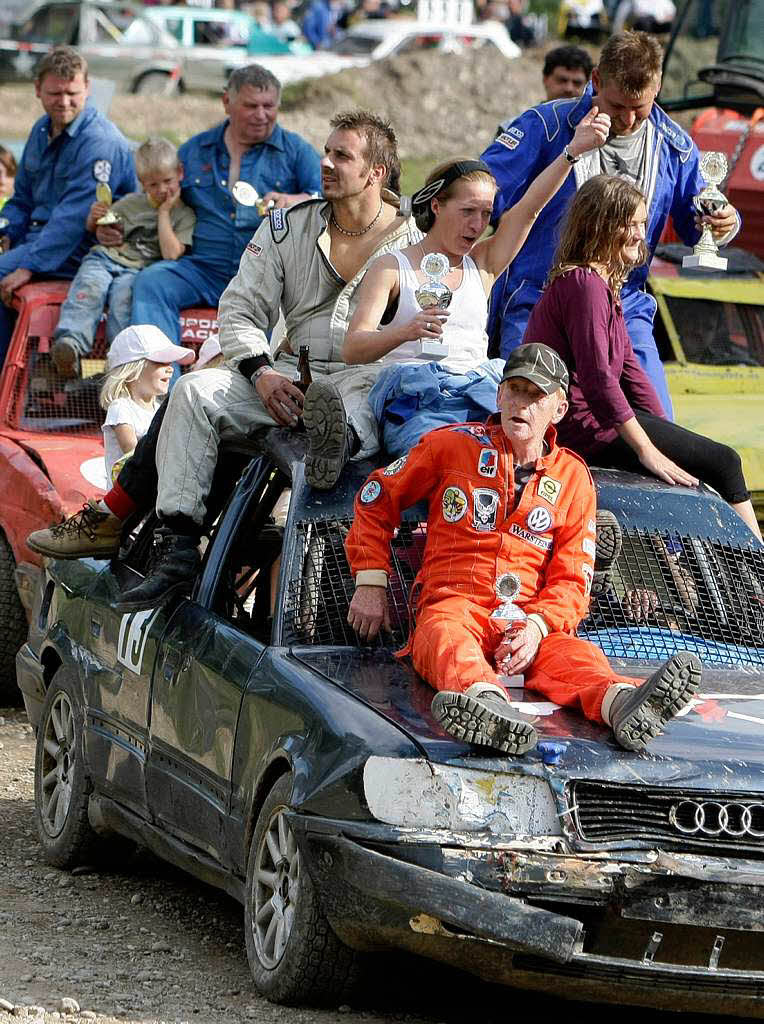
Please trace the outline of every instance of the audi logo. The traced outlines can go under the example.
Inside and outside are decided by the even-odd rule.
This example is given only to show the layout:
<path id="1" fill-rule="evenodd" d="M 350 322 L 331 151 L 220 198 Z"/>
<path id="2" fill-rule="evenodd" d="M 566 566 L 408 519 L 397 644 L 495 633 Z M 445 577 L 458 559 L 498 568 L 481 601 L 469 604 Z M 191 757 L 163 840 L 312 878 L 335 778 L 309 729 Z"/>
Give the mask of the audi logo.
<path id="1" fill-rule="evenodd" d="M 733 838 L 752 837 L 758 839 L 764 838 L 764 803 L 750 803 L 706 801 L 701 802 L 687 799 L 673 805 L 669 812 L 669 822 L 680 834 L 710 837 L 724 836 Z"/>

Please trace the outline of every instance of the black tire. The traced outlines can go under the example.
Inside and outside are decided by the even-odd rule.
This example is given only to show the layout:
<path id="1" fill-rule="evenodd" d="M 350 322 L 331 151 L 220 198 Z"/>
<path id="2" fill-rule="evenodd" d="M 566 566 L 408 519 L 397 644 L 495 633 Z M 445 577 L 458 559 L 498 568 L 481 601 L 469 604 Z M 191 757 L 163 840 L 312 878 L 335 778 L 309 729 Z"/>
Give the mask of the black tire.
<path id="1" fill-rule="evenodd" d="M 135 95 L 151 95 L 155 96 L 166 95 L 174 95 L 177 90 L 177 85 L 171 86 L 169 92 L 167 91 L 170 80 L 169 74 L 157 71 L 144 73 L 136 82 L 133 90 Z"/>
<path id="2" fill-rule="evenodd" d="M 253 978 L 258 991 L 270 1001 L 288 1005 L 308 1003 L 321 1005 L 334 1001 L 352 986 L 357 974 L 359 957 L 339 940 L 322 912 L 314 886 L 300 858 L 291 830 L 281 812 L 288 809 L 291 792 L 291 777 L 285 774 L 274 784 L 259 814 L 249 852 L 245 914 L 245 932 L 247 953 Z M 263 882 L 263 873 L 275 872 L 275 883 Z"/>
<path id="3" fill-rule="evenodd" d="M 22 702 L 21 693 L 17 685 L 15 659 L 18 651 L 27 640 L 28 626 L 26 616 L 19 597 L 14 574 L 16 565 L 13 553 L 5 537 L 0 532 L 0 620 L 2 627 L 0 634 L 0 705 L 20 706 Z"/>
<path id="4" fill-rule="evenodd" d="M 37 732 L 35 764 L 35 815 L 39 838 L 45 860 L 58 868 L 69 868 L 90 861 L 100 842 L 88 821 L 88 804 L 92 786 L 85 767 L 84 754 L 84 713 L 74 672 L 62 666 L 54 675 L 46 695 Z"/>

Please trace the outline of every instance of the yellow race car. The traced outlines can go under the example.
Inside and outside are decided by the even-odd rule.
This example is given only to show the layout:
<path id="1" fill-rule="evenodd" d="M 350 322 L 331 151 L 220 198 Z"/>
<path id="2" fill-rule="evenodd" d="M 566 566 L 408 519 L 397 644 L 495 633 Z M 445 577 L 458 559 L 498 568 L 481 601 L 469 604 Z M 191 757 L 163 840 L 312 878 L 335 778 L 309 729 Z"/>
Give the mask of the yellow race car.
<path id="1" fill-rule="evenodd" d="M 724 252 L 730 259 L 728 271 L 720 274 L 681 270 L 681 255 L 689 250 L 679 245 L 661 246 L 652 262 L 648 285 L 657 302 L 655 327 L 656 340 L 663 359 L 677 423 L 734 447 L 741 455 L 759 520 L 764 520 L 764 263 L 751 254 L 732 250 Z"/>

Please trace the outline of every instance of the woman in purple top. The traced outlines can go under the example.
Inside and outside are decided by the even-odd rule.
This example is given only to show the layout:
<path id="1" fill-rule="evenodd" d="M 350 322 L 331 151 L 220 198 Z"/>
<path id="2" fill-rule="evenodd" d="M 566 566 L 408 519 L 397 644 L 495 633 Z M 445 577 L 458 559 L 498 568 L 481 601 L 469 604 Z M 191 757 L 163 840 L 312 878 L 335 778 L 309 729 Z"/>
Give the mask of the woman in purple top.
<path id="1" fill-rule="evenodd" d="M 732 505 L 760 541 L 761 536 L 743 475 L 740 456 L 732 449 L 667 421 L 656 391 L 633 352 L 619 300 L 621 286 L 632 269 L 646 260 L 645 233 L 646 207 L 643 195 L 624 179 L 602 175 L 588 180 L 578 191 L 571 204 L 546 288 L 530 317 L 523 342 L 542 342 L 557 350 L 570 371 L 569 411 L 558 429 L 559 442 L 583 455 L 589 463 L 637 471 L 645 469 L 671 484 L 697 485 L 699 479 L 714 488 Z"/>

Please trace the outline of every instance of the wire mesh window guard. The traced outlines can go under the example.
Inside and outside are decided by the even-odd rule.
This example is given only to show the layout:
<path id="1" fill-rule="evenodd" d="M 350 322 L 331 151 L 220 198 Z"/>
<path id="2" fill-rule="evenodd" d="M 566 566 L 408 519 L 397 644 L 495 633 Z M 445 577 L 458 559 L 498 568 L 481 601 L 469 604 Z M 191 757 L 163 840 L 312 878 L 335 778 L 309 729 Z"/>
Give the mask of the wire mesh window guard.
<path id="1" fill-rule="evenodd" d="M 592 599 L 589 615 L 579 628 L 579 634 L 597 644 L 610 656 L 662 661 L 677 649 L 692 650 L 708 663 L 724 666 L 764 668 L 764 553 L 761 549 L 741 548 L 714 540 L 670 532 L 630 530 L 624 532 L 622 553 L 612 571 L 612 580 Z M 284 641 L 320 645 L 356 645 L 357 639 L 345 620 L 354 587 L 344 550 L 344 541 L 351 523 L 349 519 L 303 522 L 297 525 L 296 553 L 287 590 L 284 618 Z M 404 644 L 409 628 L 408 594 L 421 561 L 426 535 L 425 523 L 404 523 L 393 538 L 390 601 L 392 636 L 379 639 L 386 647 Z"/>

